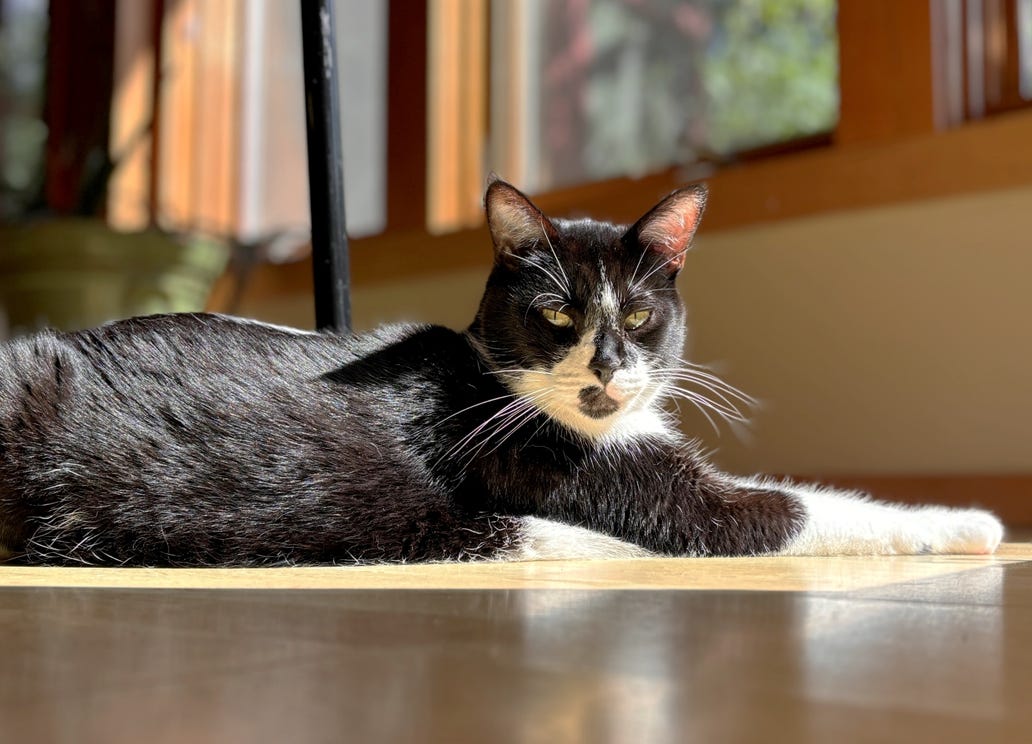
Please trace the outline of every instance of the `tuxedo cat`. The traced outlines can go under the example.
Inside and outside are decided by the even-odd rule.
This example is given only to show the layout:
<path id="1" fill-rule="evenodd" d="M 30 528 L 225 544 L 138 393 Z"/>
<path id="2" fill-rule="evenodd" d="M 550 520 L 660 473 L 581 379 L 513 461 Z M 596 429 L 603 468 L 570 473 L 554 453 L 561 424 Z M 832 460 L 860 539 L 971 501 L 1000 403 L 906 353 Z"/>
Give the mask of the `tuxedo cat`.
<path id="1" fill-rule="evenodd" d="M 687 321 L 675 284 L 705 205 L 705 188 L 693 185 L 670 194 L 630 228 L 591 220 L 550 220 L 513 186 L 494 180 L 484 199 L 496 258 L 477 316 L 464 333 L 433 326 L 396 326 L 353 337 L 308 333 L 218 315 L 188 314 L 134 318 L 75 333 L 44 332 L 0 347 L 0 543 L 13 560 L 36 564 L 157 565 L 185 566 L 668 556 L 993 552 L 1002 537 L 1001 524 L 986 511 L 890 506 L 850 493 L 720 473 L 676 427 L 668 405 L 677 394 L 726 417 L 736 416 L 744 396 L 704 370 L 681 359 Z"/>

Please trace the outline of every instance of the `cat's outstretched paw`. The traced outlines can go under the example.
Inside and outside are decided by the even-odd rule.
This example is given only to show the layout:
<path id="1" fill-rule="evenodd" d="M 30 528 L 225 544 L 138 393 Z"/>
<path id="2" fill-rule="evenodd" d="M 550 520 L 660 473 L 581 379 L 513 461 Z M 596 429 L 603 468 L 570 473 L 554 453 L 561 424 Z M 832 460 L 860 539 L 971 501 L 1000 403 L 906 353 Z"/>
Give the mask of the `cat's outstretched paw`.
<path id="1" fill-rule="evenodd" d="M 942 544 L 936 552 L 951 554 L 991 554 L 998 548 L 1003 536 L 1003 526 L 998 518 L 986 511 L 972 509 L 947 512 L 949 523 L 943 530 L 946 534 Z"/>
<path id="2" fill-rule="evenodd" d="M 520 544 L 517 550 L 502 559 L 527 561 L 538 560 L 589 559 L 623 559 L 649 557 L 653 554 L 641 547 L 582 527 L 564 524 L 559 522 L 535 517 L 522 517 L 521 522 Z"/>

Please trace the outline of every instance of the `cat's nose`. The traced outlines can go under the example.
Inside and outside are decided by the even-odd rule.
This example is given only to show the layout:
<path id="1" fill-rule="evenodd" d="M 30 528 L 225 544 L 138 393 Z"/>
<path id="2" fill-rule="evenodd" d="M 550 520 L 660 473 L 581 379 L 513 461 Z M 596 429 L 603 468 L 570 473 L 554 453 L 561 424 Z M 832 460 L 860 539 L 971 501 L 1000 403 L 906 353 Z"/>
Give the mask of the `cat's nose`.
<path id="1" fill-rule="evenodd" d="M 614 368 L 603 364 L 597 364 L 593 363 L 588 366 L 594 373 L 604 387 L 613 377 L 615 370 Z"/>
<path id="2" fill-rule="evenodd" d="M 613 377 L 615 372 L 622 365 L 622 355 L 619 341 L 608 335 L 604 335 L 597 340 L 595 353 L 587 366 L 596 376 L 604 387 Z"/>

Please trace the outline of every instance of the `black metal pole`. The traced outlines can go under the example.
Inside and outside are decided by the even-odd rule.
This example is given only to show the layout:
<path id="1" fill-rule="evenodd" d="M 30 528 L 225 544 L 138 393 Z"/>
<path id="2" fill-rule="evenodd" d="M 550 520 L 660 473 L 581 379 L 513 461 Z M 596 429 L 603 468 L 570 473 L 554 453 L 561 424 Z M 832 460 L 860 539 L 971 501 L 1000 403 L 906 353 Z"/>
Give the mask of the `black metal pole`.
<path id="1" fill-rule="evenodd" d="M 349 289 L 349 258 L 345 219 L 342 144 L 333 9 L 333 0 L 300 0 L 305 93 L 314 290 L 316 325 L 319 330 L 349 332 L 351 325 Z"/>

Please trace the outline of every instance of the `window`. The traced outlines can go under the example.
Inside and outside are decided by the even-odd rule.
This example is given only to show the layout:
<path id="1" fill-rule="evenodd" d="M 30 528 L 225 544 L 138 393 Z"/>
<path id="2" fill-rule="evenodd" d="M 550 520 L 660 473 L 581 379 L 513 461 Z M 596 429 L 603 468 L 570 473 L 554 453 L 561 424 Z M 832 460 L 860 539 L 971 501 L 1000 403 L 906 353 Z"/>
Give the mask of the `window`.
<path id="1" fill-rule="evenodd" d="M 507 123 L 491 133 L 494 161 L 532 192 L 618 176 L 641 174 L 679 163 L 725 159 L 737 152 L 833 131 L 838 111 L 836 9 L 834 0 L 761 0 L 677 2 L 673 0 L 589 0 L 569 4 L 536 0 L 516 4 L 495 0 L 491 36 L 494 47 L 507 52 L 494 56 L 492 124 Z M 518 140 L 515 158 L 505 156 L 512 151 L 511 137 Z"/>
<path id="2" fill-rule="evenodd" d="M 380 275 L 437 265 L 467 261 L 461 235 L 428 249 L 428 233 L 450 234 L 482 224 L 481 187 L 492 170 L 533 192 L 543 206 L 559 214 L 578 208 L 618 218 L 642 190 L 631 178 L 646 177 L 649 195 L 696 177 L 763 188 L 713 208 L 706 225 L 728 225 L 888 199 L 905 186 L 859 184 L 784 194 L 783 180 L 770 175 L 771 152 L 822 145 L 803 156 L 782 159 L 786 166 L 833 151 L 847 156 L 853 143 L 901 142 L 1028 105 L 1032 79 L 1032 0 L 943 0 L 932 3 L 813 0 L 389 0 L 336 2 L 342 82 L 347 208 L 351 235 L 413 251 L 417 261 L 390 260 L 383 254 L 364 265 L 362 239 L 355 246 L 356 275 L 374 263 Z M 46 173 L 48 204 L 60 211 L 53 194 L 75 194 L 87 158 L 62 162 L 60 143 L 105 141 L 116 164 L 106 216 L 119 229 L 150 225 L 246 237 L 308 225 L 307 187 L 297 5 L 276 0 L 159 0 L 53 4 L 48 33 L 64 35 L 44 59 L 48 9 L 45 0 L 0 0 L 1 78 L 0 145 L 4 208 L 21 202 Z M 79 100 L 75 116 L 41 112 L 44 67 L 68 73 L 48 79 L 56 100 Z M 111 98 L 110 130 L 83 132 L 79 109 L 104 107 Z M 115 72 L 89 96 L 73 95 L 87 76 L 100 79 L 105 56 Z M 109 8 L 87 25 L 81 21 L 90 8 Z"/>
<path id="3" fill-rule="evenodd" d="M 118 226 L 131 229 L 152 219 L 169 230 L 198 230 L 250 239 L 270 232 L 307 229 L 309 222 L 306 140 L 299 7 L 297 3 L 223 0 L 182 0 L 166 5 L 157 40 L 152 37 L 153 22 L 145 3 L 135 3 L 121 15 L 116 51 L 125 70 L 116 85 L 113 148 L 118 151 L 153 120 L 156 152 L 151 163 L 138 164 L 153 175 L 120 173 L 111 197 L 111 215 Z M 386 4 L 349 0 L 334 4 L 343 117 L 347 212 L 350 233 L 359 236 L 381 232 L 385 217 Z M 157 74 L 149 80 L 155 47 L 160 57 Z M 139 210 L 149 190 L 150 210 Z"/>
<path id="4" fill-rule="evenodd" d="M 0 0 L 0 218 L 12 217 L 23 211 L 37 195 L 40 188 L 47 129 L 43 121 L 44 88 L 47 41 L 47 2 L 43 0 Z"/>
<path id="5" fill-rule="evenodd" d="M 1020 74 L 1020 94 L 1025 101 L 1032 101 L 1032 0 L 1020 0 L 1017 7 L 1017 21 L 1016 26 L 1019 56 Z"/>
<path id="6" fill-rule="evenodd" d="M 245 47 L 238 65 L 246 80 L 243 87 L 241 187 L 241 232 L 251 235 L 309 223 L 304 106 L 299 7 L 297 2 L 248 2 L 245 6 Z M 357 237 L 382 231 L 385 220 L 386 136 L 386 3 L 361 0 L 336 1 L 335 16 L 345 163 L 345 194 L 349 233 Z"/>

